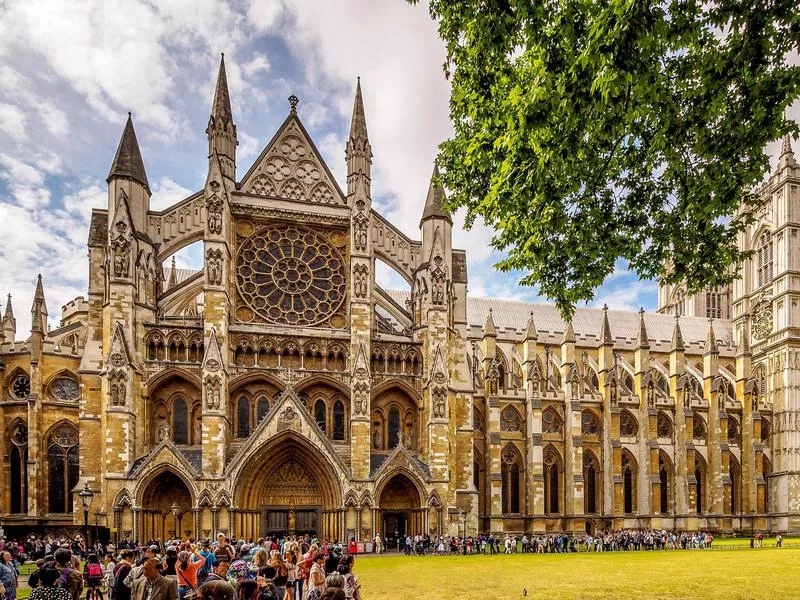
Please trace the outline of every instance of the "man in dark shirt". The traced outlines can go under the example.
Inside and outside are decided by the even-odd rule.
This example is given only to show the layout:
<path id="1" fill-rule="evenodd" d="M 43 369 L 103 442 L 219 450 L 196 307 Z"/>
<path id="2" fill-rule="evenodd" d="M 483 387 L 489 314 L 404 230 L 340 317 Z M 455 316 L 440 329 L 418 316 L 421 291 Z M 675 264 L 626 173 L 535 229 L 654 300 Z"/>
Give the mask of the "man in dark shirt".
<path id="1" fill-rule="evenodd" d="M 124 582 L 131 570 L 132 566 L 132 553 L 126 550 L 121 553 L 121 562 L 116 566 L 114 574 L 114 583 L 113 596 L 115 600 L 130 600 L 131 596 L 131 589 Z"/>

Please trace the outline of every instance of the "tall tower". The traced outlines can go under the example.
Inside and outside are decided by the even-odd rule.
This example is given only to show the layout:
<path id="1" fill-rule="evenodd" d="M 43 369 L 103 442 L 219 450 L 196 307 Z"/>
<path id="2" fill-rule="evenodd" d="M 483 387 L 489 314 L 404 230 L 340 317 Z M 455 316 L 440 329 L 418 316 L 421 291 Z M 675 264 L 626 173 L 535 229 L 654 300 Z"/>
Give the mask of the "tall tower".
<path id="1" fill-rule="evenodd" d="M 235 149 L 237 144 L 236 127 L 233 120 L 223 54 L 220 61 L 216 88 L 207 130 L 209 149 L 209 167 L 205 187 L 205 203 L 206 221 L 203 234 L 204 248 L 204 335 L 206 352 L 202 367 L 203 394 L 202 413 L 203 470 L 212 476 L 221 476 L 225 465 L 229 430 L 227 415 L 229 346 L 228 326 L 230 321 L 229 272 L 231 262 L 230 231 L 231 226 L 230 195 L 235 189 Z"/>
<path id="2" fill-rule="evenodd" d="M 763 291 L 753 290 L 750 296 L 750 320 L 752 324 L 752 362 L 754 370 L 761 364 L 765 364 L 767 373 L 767 402 L 771 399 L 773 415 L 772 472 L 768 477 L 770 512 L 777 515 L 770 524 L 771 528 L 781 531 L 800 531 L 800 397 L 800 390 L 796 385 L 800 372 L 800 332 L 800 284 L 794 274 L 800 267 L 798 252 L 800 244 L 800 170 L 787 135 L 783 142 L 777 169 L 768 182 L 764 190 L 765 197 L 771 206 L 772 227 L 768 228 L 769 223 L 754 236 L 753 243 L 756 249 L 753 283 L 757 285 L 766 265 L 772 276 Z"/>
<path id="3" fill-rule="evenodd" d="M 350 296 L 350 330 L 351 334 L 350 353 L 352 359 L 351 446 L 351 468 L 354 480 L 366 480 L 370 475 L 370 416 L 371 378 L 369 368 L 371 352 L 371 335 L 373 312 L 372 290 L 374 285 L 373 259 L 372 255 L 371 164 L 372 154 L 368 136 L 361 87 L 359 78 L 356 88 L 350 132 L 346 147 L 347 177 L 347 202 L 351 209 L 350 272 L 351 285 Z"/>
<path id="4" fill-rule="evenodd" d="M 154 319 L 154 279 L 143 274 L 153 268 L 155 251 L 146 234 L 146 222 L 150 204 L 150 189 L 130 112 L 107 180 L 108 188 L 107 234 L 105 253 L 102 335 L 101 392 L 99 397 L 90 396 L 81 409 L 82 430 L 93 436 L 99 416 L 107 446 L 104 456 L 81 451 L 81 475 L 94 479 L 100 473 L 112 477 L 125 475 L 142 448 L 144 421 L 138 416 L 144 414 L 141 374 L 134 366 L 143 358 L 135 340 L 144 338 L 143 323 Z"/>

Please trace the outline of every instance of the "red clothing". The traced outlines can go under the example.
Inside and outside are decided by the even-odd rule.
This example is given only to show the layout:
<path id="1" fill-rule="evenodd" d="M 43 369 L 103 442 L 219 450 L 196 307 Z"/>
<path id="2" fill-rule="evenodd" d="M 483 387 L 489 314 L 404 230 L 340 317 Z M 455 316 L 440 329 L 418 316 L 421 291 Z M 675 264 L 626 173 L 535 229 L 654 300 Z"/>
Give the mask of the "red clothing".
<path id="1" fill-rule="evenodd" d="M 183 586 L 189 586 L 193 589 L 197 589 L 198 585 L 197 576 L 198 572 L 205 562 L 205 559 L 191 561 L 186 570 L 181 570 L 179 562 L 176 566 L 176 570 L 178 585 Z"/>

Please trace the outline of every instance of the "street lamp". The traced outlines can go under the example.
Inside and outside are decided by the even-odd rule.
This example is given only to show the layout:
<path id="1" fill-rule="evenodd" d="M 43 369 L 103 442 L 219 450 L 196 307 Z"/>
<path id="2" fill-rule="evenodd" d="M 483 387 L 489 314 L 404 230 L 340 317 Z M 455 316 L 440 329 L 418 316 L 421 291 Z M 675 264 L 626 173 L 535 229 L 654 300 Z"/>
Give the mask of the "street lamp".
<path id="1" fill-rule="evenodd" d="M 174 519 L 174 535 L 179 537 L 178 532 L 178 519 L 181 513 L 181 509 L 177 503 L 173 502 L 171 509 Z"/>
<path id="2" fill-rule="evenodd" d="M 88 515 L 91 507 L 94 495 L 87 480 L 83 488 L 78 494 L 81 501 L 84 517 L 84 530 L 87 547 L 87 551 L 90 546 L 89 541 Z"/>

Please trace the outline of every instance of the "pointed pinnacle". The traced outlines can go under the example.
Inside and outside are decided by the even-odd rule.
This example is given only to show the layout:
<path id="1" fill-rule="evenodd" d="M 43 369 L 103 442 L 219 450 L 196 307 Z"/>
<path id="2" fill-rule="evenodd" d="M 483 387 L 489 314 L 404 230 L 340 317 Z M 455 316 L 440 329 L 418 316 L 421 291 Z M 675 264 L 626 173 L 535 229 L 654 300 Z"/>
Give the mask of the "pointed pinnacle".
<path id="1" fill-rule="evenodd" d="M 713 318 L 709 320 L 709 328 L 706 342 L 706 346 L 704 354 L 710 354 L 708 353 L 718 354 L 718 350 L 715 333 L 713 327 Z"/>
<path id="2" fill-rule="evenodd" d="M 751 351 L 750 346 L 748 328 L 749 330 L 749 324 L 746 319 L 742 326 L 739 335 L 737 350 L 736 356 L 738 357 L 751 355 Z"/>
<path id="3" fill-rule="evenodd" d="M 790 136 L 787 134 L 782 141 L 782 146 L 779 161 L 779 169 L 782 169 L 788 166 L 793 166 L 797 164 L 792 147 Z"/>
<path id="4" fill-rule="evenodd" d="M 168 282 L 168 288 L 171 288 L 177 285 L 177 281 L 176 262 L 174 255 L 172 258 L 171 265 Z"/>
<path id="5" fill-rule="evenodd" d="M 569 321 L 565 329 L 563 341 L 562 343 L 572 343 L 574 344 L 576 340 L 574 331 L 572 321 Z"/>
<path id="6" fill-rule="evenodd" d="M 640 317 L 639 328 L 637 335 L 636 344 L 635 348 L 649 349 L 649 340 L 645 324 L 644 314 L 645 312 L 642 306 L 639 312 Z"/>
<path id="7" fill-rule="evenodd" d="M 496 328 L 493 319 L 492 313 L 492 309 L 490 307 L 487 318 L 485 323 L 484 330 L 484 336 L 489 336 L 496 337 Z"/>
<path id="8" fill-rule="evenodd" d="M 144 165 L 133 125 L 131 113 L 128 113 L 128 118 L 121 137 L 107 180 L 108 183 L 113 177 L 127 178 L 131 179 L 145 186 L 148 192 L 150 191 Z"/>
<path id="9" fill-rule="evenodd" d="M 13 312 L 12 301 L 12 297 L 10 293 L 7 296 L 7 304 L 5 310 L 4 319 L 12 318 L 14 317 Z"/>
<path id="10" fill-rule="evenodd" d="M 613 338 L 610 329 L 610 324 L 608 318 L 608 309 L 607 304 L 604 304 L 603 309 L 603 323 L 601 328 L 600 337 L 600 341 L 601 345 L 613 345 Z"/>
<path id="11" fill-rule="evenodd" d="M 527 325 L 525 335 L 525 341 L 536 341 L 538 337 L 538 333 L 534 322 L 533 311 L 531 311 Z"/>
<path id="12" fill-rule="evenodd" d="M 679 318 L 676 314 L 675 320 L 675 324 L 673 329 L 673 333 L 671 346 L 670 351 L 679 351 L 683 352 L 685 349 L 685 347 L 679 322 Z"/>
<path id="13" fill-rule="evenodd" d="M 441 183 L 438 167 L 435 162 L 430 181 L 425 204 L 420 223 L 420 228 L 423 222 L 430 218 L 440 218 L 446 220 L 452 225 L 452 220 L 449 214 L 442 208 L 442 201 L 445 196 L 444 189 Z"/>
<path id="14" fill-rule="evenodd" d="M 216 86 L 212 107 L 211 115 L 215 121 L 220 120 L 224 123 L 232 123 L 232 113 L 228 87 L 224 57 L 222 52 L 220 61 Z"/>
<path id="15" fill-rule="evenodd" d="M 361 138 L 368 139 L 367 126 L 360 82 L 360 77 L 358 77 L 355 95 L 351 122 L 350 139 L 355 140 Z"/>

